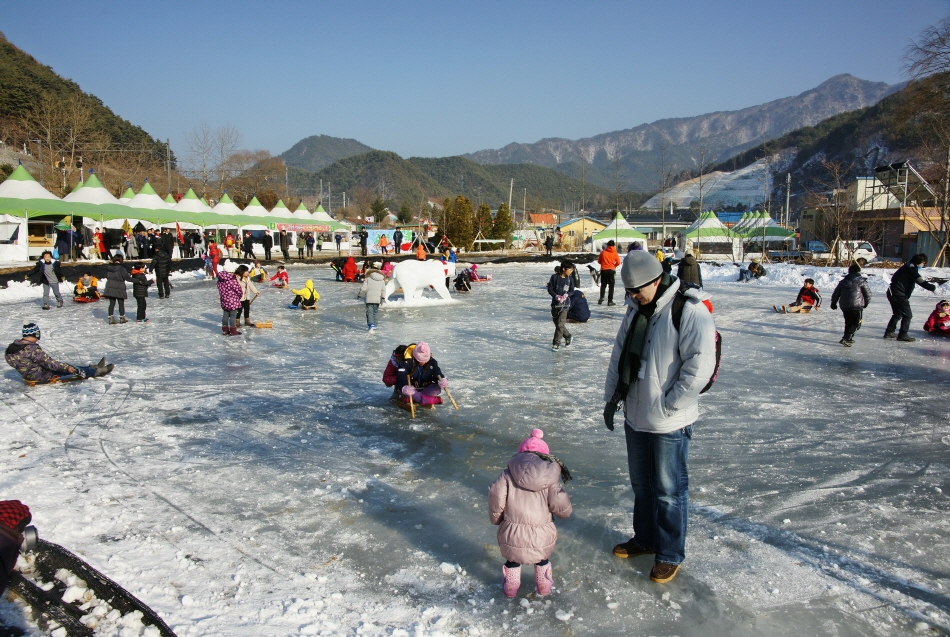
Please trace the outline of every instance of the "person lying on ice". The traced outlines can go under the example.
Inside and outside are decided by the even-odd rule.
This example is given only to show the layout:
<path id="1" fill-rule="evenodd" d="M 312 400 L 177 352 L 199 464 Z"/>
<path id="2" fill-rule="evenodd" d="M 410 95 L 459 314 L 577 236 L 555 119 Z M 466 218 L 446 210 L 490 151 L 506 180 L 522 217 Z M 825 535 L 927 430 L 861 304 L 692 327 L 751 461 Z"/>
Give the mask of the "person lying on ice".
<path id="1" fill-rule="evenodd" d="M 21 339 L 16 340 L 7 347 L 5 354 L 5 361 L 20 373 L 24 380 L 39 383 L 46 383 L 55 378 L 63 380 L 83 379 L 106 375 L 112 371 L 114 365 L 106 363 L 103 357 L 96 366 L 73 366 L 53 359 L 38 345 L 41 335 L 39 328 L 34 322 L 23 326 Z"/>
<path id="2" fill-rule="evenodd" d="M 77 282 L 74 288 L 74 298 L 90 301 L 94 301 L 100 299 L 100 294 L 98 290 L 98 281 L 96 277 L 92 276 L 91 272 L 86 271 Z"/>
<path id="3" fill-rule="evenodd" d="M 411 358 L 407 358 L 397 370 L 397 381 L 396 386 L 405 401 L 411 400 L 422 405 L 442 404 L 441 392 L 448 384 L 436 360 L 431 357 L 431 351 L 427 343 L 420 340 L 412 350 Z"/>
<path id="4" fill-rule="evenodd" d="M 787 306 L 784 306 L 780 309 L 774 306 L 773 307 L 777 312 L 792 313 L 802 312 L 806 313 L 814 309 L 820 308 L 822 299 L 818 290 L 814 284 L 814 280 L 810 278 L 806 278 L 803 285 L 798 294 L 796 301 Z"/>
<path id="5" fill-rule="evenodd" d="M 945 300 L 941 300 L 937 305 L 925 323 L 923 329 L 932 335 L 945 336 L 950 336 L 950 301 Z"/>
<path id="6" fill-rule="evenodd" d="M 288 307 L 291 309 L 297 309 L 301 306 L 305 309 L 310 308 L 315 306 L 320 297 L 319 293 L 315 290 L 311 279 L 308 279 L 303 288 L 291 291 L 296 295 L 293 301 Z"/>

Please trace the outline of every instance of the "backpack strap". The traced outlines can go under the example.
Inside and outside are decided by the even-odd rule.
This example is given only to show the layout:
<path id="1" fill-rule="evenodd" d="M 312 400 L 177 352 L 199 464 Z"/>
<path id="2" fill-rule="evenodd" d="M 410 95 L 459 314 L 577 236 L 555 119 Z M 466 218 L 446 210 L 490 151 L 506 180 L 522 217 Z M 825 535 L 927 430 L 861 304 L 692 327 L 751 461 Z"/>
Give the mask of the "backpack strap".
<path id="1" fill-rule="evenodd" d="M 699 289 L 699 286 L 681 279 L 678 291 L 672 303 L 672 307 L 671 311 L 673 327 L 679 332 L 684 307 L 687 301 L 687 297 L 685 291 L 689 289 Z"/>

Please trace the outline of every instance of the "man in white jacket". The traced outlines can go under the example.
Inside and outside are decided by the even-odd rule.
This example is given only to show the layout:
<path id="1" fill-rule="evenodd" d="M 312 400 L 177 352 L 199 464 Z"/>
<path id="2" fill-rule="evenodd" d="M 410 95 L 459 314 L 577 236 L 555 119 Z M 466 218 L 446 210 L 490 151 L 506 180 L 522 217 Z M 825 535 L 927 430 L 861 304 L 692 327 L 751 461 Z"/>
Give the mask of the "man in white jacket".
<path id="1" fill-rule="evenodd" d="M 622 402 L 629 471 L 635 499 L 633 517 L 634 538 L 613 548 L 614 556 L 625 558 L 648 554 L 655 554 L 655 564 L 649 575 L 654 582 L 665 583 L 673 579 L 685 557 L 688 503 L 688 482 L 687 459 L 693 424 L 698 418 L 698 395 L 710 379 L 715 369 L 715 326 L 711 313 L 702 302 L 707 296 L 699 289 L 687 288 L 680 292 L 679 280 L 664 271 L 655 257 L 646 251 L 633 251 L 625 257 L 621 273 L 627 293 L 627 312 L 616 338 L 606 377 L 604 418 L 608 429 L 613 430 L 614 416 Z M 678 294 L 684 295 L 678 327 L 674 319 L 674 302 Z"/>

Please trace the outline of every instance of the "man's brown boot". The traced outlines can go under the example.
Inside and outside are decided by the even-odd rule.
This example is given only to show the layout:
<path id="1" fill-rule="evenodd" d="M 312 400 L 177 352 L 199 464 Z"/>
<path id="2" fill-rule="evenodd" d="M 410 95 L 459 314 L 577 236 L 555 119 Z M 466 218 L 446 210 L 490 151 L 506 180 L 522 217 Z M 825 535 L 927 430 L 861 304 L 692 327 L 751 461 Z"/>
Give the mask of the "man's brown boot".
<path id="1" fill-rule="evenodd" d="M 632 538 L 626 542 L 616 545 L 613 549 L 613 555 L 621 559 L 625 559 L 642 555 L 655 553 L 653 549 L 646 549 L 642 547 Z"/>
<path id="2" fill-rule="evenodd" d="M 655 582 L 663 584 L 672 580 L 678 572 L 680 565 L 676 565 L 659 562 L 656 562 L 650 573 L 650 579 Z"/>

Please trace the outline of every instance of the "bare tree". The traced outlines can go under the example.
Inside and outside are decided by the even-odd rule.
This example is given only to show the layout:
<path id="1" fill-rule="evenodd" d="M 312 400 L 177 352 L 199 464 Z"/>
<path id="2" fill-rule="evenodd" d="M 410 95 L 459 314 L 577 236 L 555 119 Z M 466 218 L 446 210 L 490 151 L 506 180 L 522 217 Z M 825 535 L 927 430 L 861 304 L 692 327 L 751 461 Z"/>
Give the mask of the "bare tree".
<path id="1" fill-rule="evenodd" d="M 819 162 L 824 172 L 824 178 L 815 182 L 808 190 L 809 204 L 821 213 L 815 216 L 814 234 L 821 240 L 830 245 L 835 265 L 840 265 L 840 251 L 838 245 L 844 237 L 851 238 L 855 230 L 855 210 L 849 205 L 846 187 L 853 165 L 841 161 L 822 158 Z"/>
<path id="2" fill-rule="evenodd" d="M 664 239 L 666 230 L 666 192 L 672 185 L 675 172 L 675 167 L 668 155 L 668 143 L 662 142 L 658 145 L 659 155 L 659 159 L 654 165 L 656 173 L 656 186 L 660 193 L 660 205 Z"/>
<path id="3" fill-rule="evenodd" d="M 230 124 L 224 124 L 214 131 L 214 168 L 217 178 L 219 191 L 225 191 L 227 180 L 236 174 L 235 156 L 243 142 L 243 135 L 236 127 Z"/>

